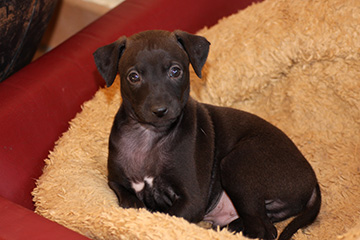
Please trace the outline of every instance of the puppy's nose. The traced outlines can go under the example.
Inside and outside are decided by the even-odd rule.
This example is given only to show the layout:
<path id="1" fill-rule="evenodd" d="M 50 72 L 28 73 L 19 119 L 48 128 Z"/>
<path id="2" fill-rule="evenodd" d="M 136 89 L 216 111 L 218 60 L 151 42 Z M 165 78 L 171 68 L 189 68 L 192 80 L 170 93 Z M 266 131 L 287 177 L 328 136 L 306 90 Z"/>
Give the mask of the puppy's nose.
<path id="1" fill-rule="evenodd" d="M 159 118 L 161 118 L 167 114 L 168 113 L 168 109 L 165 107 L 154 107 L 152 110 L 153 114 Z"/>

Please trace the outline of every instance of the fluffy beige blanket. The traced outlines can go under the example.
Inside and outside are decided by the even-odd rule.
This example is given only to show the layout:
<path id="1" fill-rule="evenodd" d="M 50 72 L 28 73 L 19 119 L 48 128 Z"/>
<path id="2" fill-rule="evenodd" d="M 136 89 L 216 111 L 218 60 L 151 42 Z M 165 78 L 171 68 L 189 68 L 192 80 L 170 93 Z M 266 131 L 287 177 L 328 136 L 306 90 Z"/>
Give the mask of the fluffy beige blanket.
<path id="1" fill-rule="evenodd" d="M 291 137 L 313 166 L 321 186 L 323 201 L 321 211 L 315 223 L 297 233 L 294 239 L 360 239 L 360 0 L 265 0 L 221 21 L 214 27 L 202 30 L 200 34 L 206 37 L 212 44 L 209 58 L 204 68 L 203 79 L 192 78 L 192 94 L 198 100 L 219 105 L 229 106 L 249 111 L 266 119 L 280 128 Z M 151 214 L 145 210 L 123 209 L 118 206 L 116 195 L 107 187 L 107 142 L 114 115 L 120 104 L 118 79 L 117 84 L 108 89 L 100 89 L 92 100 L 84 104 L 83 111 L 72 120 L 70 129 L 64 134 L 47 160 L 45 169 L 33 192 L 37 213 L 94 239 L 244 239 L 241 234 L 233 235 L 225 231 L 218 232 L 190 224 L 184 220 L 159 213 Z M 285 224 L 281 223 L 276 226 L 280 232 Z"/>

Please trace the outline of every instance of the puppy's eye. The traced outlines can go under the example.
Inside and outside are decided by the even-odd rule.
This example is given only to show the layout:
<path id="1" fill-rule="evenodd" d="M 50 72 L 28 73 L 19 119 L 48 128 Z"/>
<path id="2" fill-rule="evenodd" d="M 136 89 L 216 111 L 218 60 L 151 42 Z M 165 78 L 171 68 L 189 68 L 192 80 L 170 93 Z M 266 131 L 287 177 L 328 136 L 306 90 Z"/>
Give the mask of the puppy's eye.
<path id="1" fill-rule="evenodd" d="M 180 78 L 182 75 L 182 69 L 181 71 L 180 67 L 176 66 L 172 66 L 169 71 L 169 76 L 172 78 Z"/>
<path id="2" fill-rule="evenodd" d="M 127 77 L 130 82 L 132 83 L 136 83 L 140 81 L 140 75 L 135 71 L 131 71 L 128 75 L 128 77 Z"/>

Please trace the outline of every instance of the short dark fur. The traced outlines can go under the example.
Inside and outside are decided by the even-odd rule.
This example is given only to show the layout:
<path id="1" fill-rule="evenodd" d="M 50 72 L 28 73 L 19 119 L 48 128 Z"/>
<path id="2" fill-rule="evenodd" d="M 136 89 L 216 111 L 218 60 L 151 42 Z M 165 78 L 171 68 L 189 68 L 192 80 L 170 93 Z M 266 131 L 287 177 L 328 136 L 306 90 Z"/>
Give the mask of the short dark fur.
<path id="1" fill-rule="evenodd" d="M 205 38 L 177 30 L 172 33 L 164 31 L 148 31 L 137 34 L 129 38 L 123 37 L 113 43 L 100 48 L 94 54 L 96 64 L 107 85 L 111 86 L 118 72 L 120 76 L 123 101 L 114 121 L 109 141 L 108 175 L 109 185 L 116 194 L 122 207 L 145 207 L 151 211 L 158 211 L 184 218 L 191 222 L 197 222 L 215 217 L 221 219 L 218 212 L 214 213 L 215 206 L 224 198 L 231 200 L 232 204 L 224 204 L 231 213 L 226 217 L 233 217 L 229 223 L 221 220 L 219 225 L 227 225 L 230 230 L 236 232 L 243 231 L 245 236 L 273 239 L 278 235 L 273 223 L 293 216 L 297 216 L 280 235 L 279 239 L 288 239 L 300 228 L 312 223 L 320 211 L 321 199 L 319 186 L 313 169 L 291 140 L 280 130 L 264 120 L 252 114 L 238 110 L 199 103 L 190 97 L 189 64 L 193 67 L 197 75 L 201 78 L 201 70 L 206 60 L 210 44 Z"/>

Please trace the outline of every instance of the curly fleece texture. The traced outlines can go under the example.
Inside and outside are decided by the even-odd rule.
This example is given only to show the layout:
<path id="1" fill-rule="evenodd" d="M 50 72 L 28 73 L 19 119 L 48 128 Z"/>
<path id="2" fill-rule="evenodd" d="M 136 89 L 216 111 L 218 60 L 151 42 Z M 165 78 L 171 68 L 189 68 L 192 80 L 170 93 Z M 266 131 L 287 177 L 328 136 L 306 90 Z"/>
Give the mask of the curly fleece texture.
<path id="1" fill-rule="evenodd" d="M 295 233 L 294 239 L 360 239 L 360 0 L 266 0 L 222 20 L 216 26 L 198 32 L 211 42 L 210 56 L 203 70 L 203 76 L 201 80 L 192 75 L 192 94 L 197 100 L 218 105 L 234 107 L 254 113 L 273 123 L 290 136 L 314 168 L 321 186 L 323 201 L 320 213 L 315 223 Z M 100 89 L 92 100 L 84 104 L 83 109 L 71 122 L 71 127 L 61 138 L 47 159 L 43 174 L 38 181 L 33 193 L 37 213 L 94 239 L 245 239 L 241 234 L 233 235 L 224 230 L 218 232 L 191 224 L 182 219 L 158 213 L 152 214 L 145 210 L 123 209 L 118 206 L 117 198 L 107 185 L 107 143 L 113 118 L 120 104 L 119 80 L 110 89 Z M 276 225 L 280 233 L 286 223 L 282 222 Z"/>

